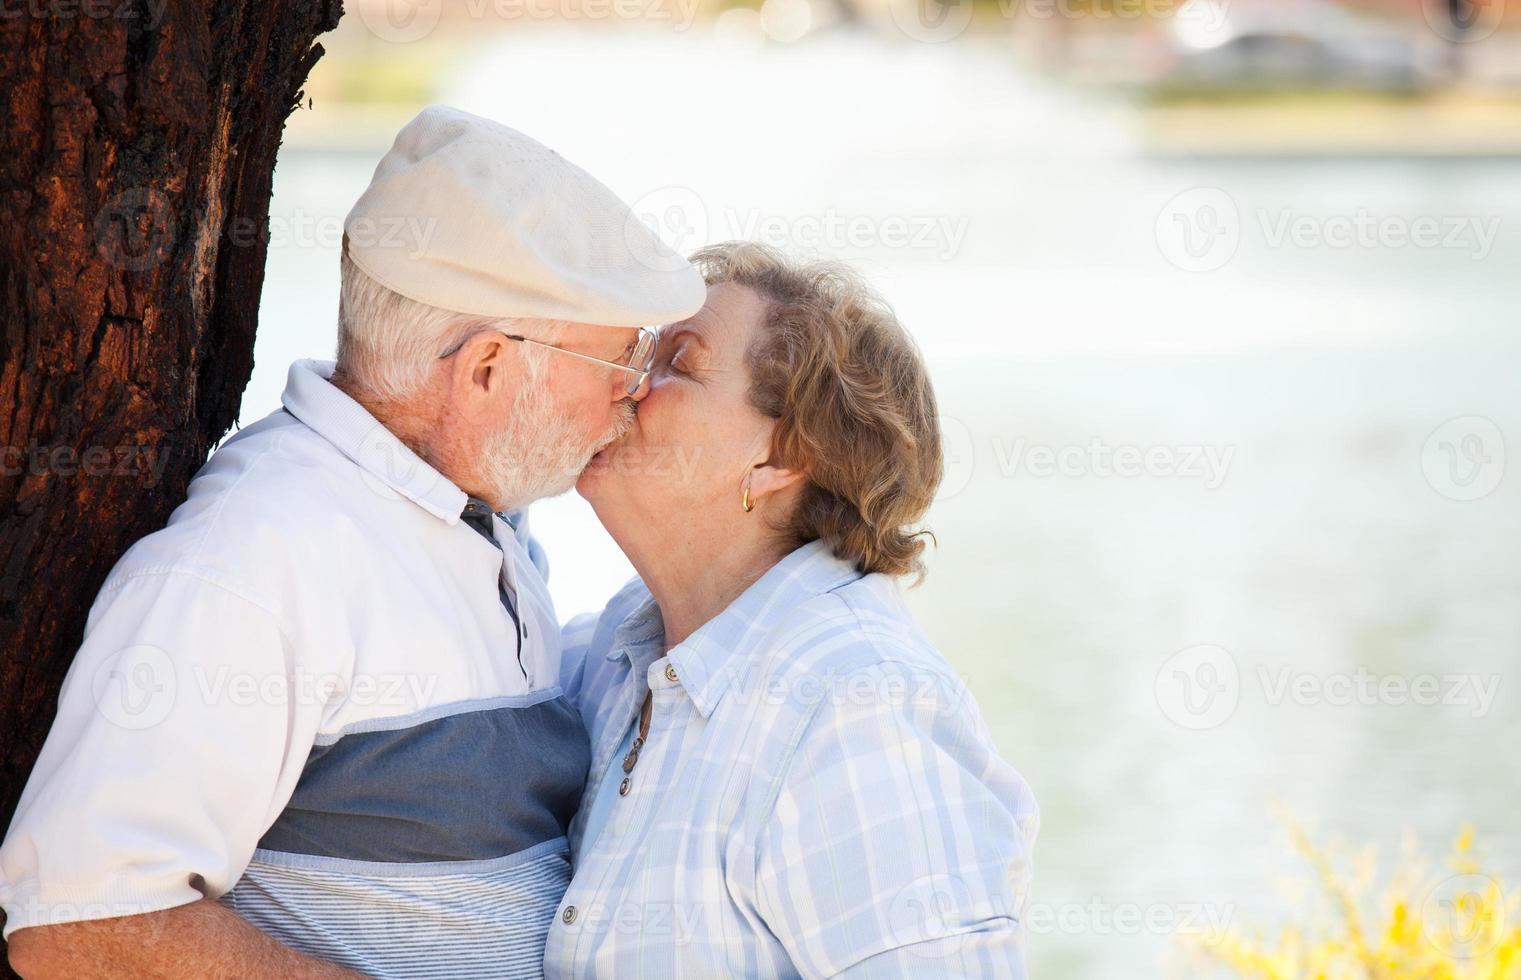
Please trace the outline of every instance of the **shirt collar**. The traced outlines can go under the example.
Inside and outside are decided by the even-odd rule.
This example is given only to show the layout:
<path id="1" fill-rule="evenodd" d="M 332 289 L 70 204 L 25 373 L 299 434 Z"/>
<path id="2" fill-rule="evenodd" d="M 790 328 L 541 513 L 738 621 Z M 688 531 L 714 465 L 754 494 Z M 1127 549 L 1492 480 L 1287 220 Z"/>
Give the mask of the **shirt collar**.
<path id="1" fill-rule="evenodd" d="M 489 518 L 495 514 L 490 505 L 485 501 L 472 495 L 467 495 L 461 514 L 461 518 Z"/>
<path id="2" fill-rule="evenodd" d="M 629 651 L 658 640 L 663 640 L 664 630 L 663 620 L 658 604 L 645 592 L 646 598 L 623 618 L 614 630 L 612 638 L 612 647 L 607 656 L 608 661 L 629 658 Z"/>
<path id="3" fill-rule="evenodd" d="M 801 546 L 776 564 L 719 614 L 670 651 L 668 656 L 688 696 L 702 717 L 709 717 L 737 675 L 753 666 L 752 656 L 768 637 L 776 621 L 804 602 L 864 577 L 852 564 L 836 558 L 822 539 Z M 630 632 L 624 638 L 634 643 L 647 639 L 652 626 L 663 631 L 658 609 L 651 598 L 624 621 Z"/>
<path id="4" fill-rule="evenodd" d="M 365 481 L 379 492 L 395 491 L 451 525 L 458 523 L 468 499 L 466 493 L 413 452 L 357 402 L 329 381 L 335 366 L 333 361 L 302 360 L 292 363 L 281 402 L 293 416 L 329 441 L 360 468 Z"/>

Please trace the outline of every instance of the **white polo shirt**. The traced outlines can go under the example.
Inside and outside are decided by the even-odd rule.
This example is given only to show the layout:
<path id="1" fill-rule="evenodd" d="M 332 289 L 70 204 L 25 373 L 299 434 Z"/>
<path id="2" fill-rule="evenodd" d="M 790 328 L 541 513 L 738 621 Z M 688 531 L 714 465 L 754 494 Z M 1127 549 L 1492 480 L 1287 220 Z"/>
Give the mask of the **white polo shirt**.
<path id="1" fill-rule="evenodd" d="M 589 750 L 579 717 L 560 692 L 559 626 L 523 521 L 493 518 L 496 546 L 460 519 L 469 498 L 328 381 L 332 363 L 302 361 L 291 367 L 283 409 L 228 439 L 199 472 L 166 527 L 136 543 L 114 568 L 90 611 L 83 644 L 66 678 L 57 717 L 0 850 L 0 902 L 6 913 L 5 936 L 27 926 L 147 912 L 216 897 L 289 945 L 377 976 L 537 973 L 549 924 L 570 877 L 565 832 L 584 785 Z M 501 586 L 514 598 L 518 620 L 502 605 Z"/>

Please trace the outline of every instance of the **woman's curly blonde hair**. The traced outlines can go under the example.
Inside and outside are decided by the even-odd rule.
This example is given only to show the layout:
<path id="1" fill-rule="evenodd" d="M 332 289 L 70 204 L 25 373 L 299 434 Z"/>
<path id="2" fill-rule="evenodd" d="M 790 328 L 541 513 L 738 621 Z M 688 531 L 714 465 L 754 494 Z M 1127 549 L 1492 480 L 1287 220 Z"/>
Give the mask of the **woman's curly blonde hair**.
<path id="1" fill-rule="evenodd" d="M 849 268 L 834 262 L 795 262 L 773 248 L 750 242 L 727 242 L 704 248 L 691 257 L 710 286 L 728 281 L 753 289 L 766 304 L 764 331 L 748 353 L 751 401 L 761 413 L 776 420 L 773 449 L 784 466 L 804 472 L 808 481 L 789 524 L 779 530 L 792 532 L 800 544 L 822 538 L 839 558 L 853 562 L 862 572 L 924 576 L 921 555 L 928 532 L 917 528 L 937 492 L 943 466 L 935 397 L 919 351 L 888 305 Z"/>

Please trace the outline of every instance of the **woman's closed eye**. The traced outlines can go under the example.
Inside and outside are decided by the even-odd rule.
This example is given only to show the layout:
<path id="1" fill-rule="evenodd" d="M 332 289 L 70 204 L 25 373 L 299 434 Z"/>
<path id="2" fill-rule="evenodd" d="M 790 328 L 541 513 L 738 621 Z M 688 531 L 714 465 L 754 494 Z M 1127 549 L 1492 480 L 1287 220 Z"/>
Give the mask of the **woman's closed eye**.
<path id="1" fill-rule="evenodd" d="M 690 375 L 692 371 L 687 343 L 683 340 L 678 339 L 666 348 L 658 359 L 658 363 L 672 373 L 683 375 Z"/>

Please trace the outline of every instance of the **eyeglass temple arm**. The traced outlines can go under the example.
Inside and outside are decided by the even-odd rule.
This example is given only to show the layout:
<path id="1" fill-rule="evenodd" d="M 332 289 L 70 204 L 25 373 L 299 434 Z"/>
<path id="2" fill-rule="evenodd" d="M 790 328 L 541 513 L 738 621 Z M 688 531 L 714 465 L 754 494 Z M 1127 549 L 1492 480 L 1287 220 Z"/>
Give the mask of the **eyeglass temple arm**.
<path id="1" fill-rule="evenodd" d="M 626 364 L 622 364 L 537 341 L 520 335 L 503 333 L 508 339 L 556 351 L 592 363 L 621 370 L 628 374 L 637 375 L 644 373 L 642 369 L 632 367 Z"/>

